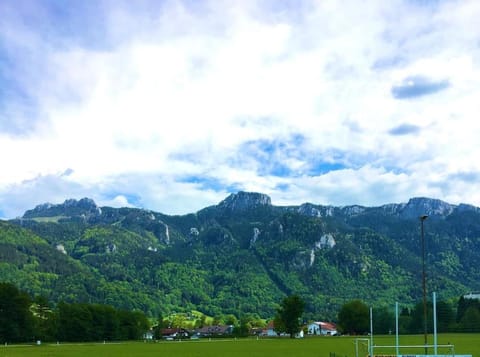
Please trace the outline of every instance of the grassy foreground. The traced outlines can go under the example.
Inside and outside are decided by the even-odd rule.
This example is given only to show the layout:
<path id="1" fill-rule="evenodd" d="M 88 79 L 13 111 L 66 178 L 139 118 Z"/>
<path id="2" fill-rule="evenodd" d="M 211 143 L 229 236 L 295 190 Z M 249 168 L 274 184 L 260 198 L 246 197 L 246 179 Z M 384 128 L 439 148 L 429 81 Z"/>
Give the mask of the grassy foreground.
<path id="1" fill-rule="evenodd" d="M 302 339 L 245 339 L 182 341 L 164 341 L 157 343 L 145 343 L 139 342 L 96 344 L 91 343 L 79 344 L 43 344 L 39 346 L 32 345 L 0 346 L 0 357 L 32 356 L 57 357 L 93 356 L 98 357 L 167 356 L 204 357 L 227 356 L 232 357 L 242 356 L 253 357 L 273 356 L 278 357 L 330 357 L 332 352 L 337 357 L 355 357 L 355 337 L 342 336 L 344 337 L 314 337 Z M 450 343 L 455 345 L 455 354 L 470 354 L 474 357 L 480 357 L 480 334 L 441 334 L 438 339 L 438 344 L 446 344 Z M 423 336 L 401 336 L 399 342 L 403 345 L 422 344 Z M 394 336 L 377 336 L 374 341 L 374 345 L 379 346 L 394 345 Z M 365 340 L 358 340 L 358 357 L 365 357 L 368 353 Z M 376 347 L 373 354 L 393 355 L 396 351 L 392 348 L 384 348 Z M 405 354 L 423 354 L 424 348 L 416 349 L 410 348 L 399 351 Z M 452 353 L 446 349 L 439 349 L 438 354 L 447 354 Z M 433 337 L 429 336 L 429 343 L 433 342 Z M 427 352 L 433 355 L 433 348 Z"/>

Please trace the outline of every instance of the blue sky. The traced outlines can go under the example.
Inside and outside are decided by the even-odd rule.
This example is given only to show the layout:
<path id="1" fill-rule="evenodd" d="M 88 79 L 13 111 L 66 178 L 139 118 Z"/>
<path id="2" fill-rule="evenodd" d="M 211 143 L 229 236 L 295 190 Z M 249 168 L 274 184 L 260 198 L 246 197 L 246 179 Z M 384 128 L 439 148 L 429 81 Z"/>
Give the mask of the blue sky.
<path id="1" fill-rule="evenodd" d="M 307 202 L 335 205 L 358 204 L 372 206 L 405 201 L 412 197 L 424 196 L 480 206 L 480 144 L 479 100 L 480 96 L 480 1 L 365 1 L 360 7 L 358 1 L 274 1 L 182 1 L 178 0 L 104 1 L 8 0 L 0 1 L 0 147 L 2 167 L 0 178 L 0 215 L 8 219 L 16 216 L 42 202 L 60 203 L 69 198 L 91 197 L 100 205 L 142 207 L 170 214 L 189 213 L 220 201 L 231 192 L 243 190 L 267 193 L 277 206 Z"/>

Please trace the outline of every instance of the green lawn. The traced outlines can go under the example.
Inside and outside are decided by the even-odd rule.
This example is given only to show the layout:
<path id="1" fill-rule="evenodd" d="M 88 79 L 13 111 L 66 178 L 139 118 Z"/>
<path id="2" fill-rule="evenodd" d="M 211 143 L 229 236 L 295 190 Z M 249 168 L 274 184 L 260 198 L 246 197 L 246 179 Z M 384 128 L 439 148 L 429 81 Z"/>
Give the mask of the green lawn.
<path id="1" fill-rule="evenodd" d="M 233 357 L 239 356 L 256 357 L 272 356 L 279 357 L 330 357 L 330 353 L 335 353 L 336 357 L 355 357 L 355 337 L 314 337 L 302 339 L 243 339 L 183 341 L 164 341 L 157 343 L 149 343 L 87 344 L 43 344 L 39 346 L 0 346 L 0 357 L 32 356 L 55 357 L 71 357 L 82 356 L 95 357 L 166 356 L 204 357 L 228 356 Z M 445 344 L 450 343 L 455 345 L 455 354 L 470 354 L 474 357 L 480 357 L 480 334 L 439 334 L 438 344 Z M 422 344 L 423 336 L 400 336 L 400 342 L 404 345 Z M 394 345 L 394 336 L 379 336 L 374 339 L 374 345 Z M 358 345 L 359 357 L 365 357 L 368 353 L 366 346 L 361 340 Z M 374 354 L 395 354 L 395 349 L 383 349 L 376 347 Z M 411 349 L 407 350 L 402 349 L 401 352 L 411 354 L 421 354 L 425 351 L 421 348 L 416 350 Z M 439 354 L 447 354 L 447 350 L 439 350 Z M 429 344 L 434 338 L 429 336 Z M 428 352 L 433 355 L 433 348 Z"/>

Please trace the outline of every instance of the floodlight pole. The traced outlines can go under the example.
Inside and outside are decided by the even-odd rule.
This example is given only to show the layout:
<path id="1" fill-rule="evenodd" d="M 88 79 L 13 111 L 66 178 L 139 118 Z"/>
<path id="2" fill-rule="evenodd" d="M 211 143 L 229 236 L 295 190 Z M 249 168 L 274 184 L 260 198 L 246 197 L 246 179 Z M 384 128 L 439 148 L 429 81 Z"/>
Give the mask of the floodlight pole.
<path id="1" fill-rule="evenodd" d="M 423 300 L 423 313 L 424 335 L 425 355 L 429 354 L 428 353 L 427 340 L 427 313 L 426 290 L 426 276 L 425 263 L 426 257 L 425 248 L 424 225 L 424 221 L 428 218 L 428 214 L 420 216 L 421 228 L 421 232 L 422 254 L 422 278 Z"/>
<path id="2" fill-rule="evenodd" d="M 373 309 L 374 308 L 370 307 L 370 357 L 373 357 L 374 354 L 372 353 L 374 352 L 373 349 Z"/>
<path id="3" fill-rule="evenodd" d="M 436 292 L 433 292 L 433 308 L 434 326 L 434 355 L 437 356 L 437 347 L 438 343 L 437 338 L 437 321 L 436 302 Z"/>
<path id="4" fill-rule="evenodd" d="M 398 319 L 399 311 L 398 312 L 399 307 L 398 302 L 396 302 L 395 305 L 395 310 L 396 332 L 396 339 L 395 337 L 396 344 L 395 342 L 396 348 L 396 355 L 397 357 L 400 355 L 399 350 L 399 317 Z"/>

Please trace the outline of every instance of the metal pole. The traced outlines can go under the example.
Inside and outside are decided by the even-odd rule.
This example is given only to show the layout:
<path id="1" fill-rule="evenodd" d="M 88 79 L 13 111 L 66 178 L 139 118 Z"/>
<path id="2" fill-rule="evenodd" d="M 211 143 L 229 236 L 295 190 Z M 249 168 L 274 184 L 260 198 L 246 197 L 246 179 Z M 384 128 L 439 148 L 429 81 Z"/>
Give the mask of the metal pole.
<path id="1" fill-rule="evenodd" d="M 428 353 L 427 342 L 427 314 L 426 291 L 426 280 L 425 259 L 426 255 L 425 250 L 424 225 L 424 221 L 429 217 L 426 215 L 420 216 L 421 228 L 422 255 L 422 278 L 423 300 L 423 308 L 424 322 L 423 320 L 424 326 L 424 335 L 425 355 L 429 354 Z"/>
<path id="2" fill-rule="evenodd" d="M 433 292 L 433 309 L 434 327 L 434 353 L 436 357 L 437 355 L 437 325 L 436 306 L 436 292 Z"/>
<path id="3" fill-rule="evenodd" d="M 395 306 L 396 324 L 396 353 L 397 357 L 399 356 L 399 315 L 398 317 L 399 311 L 398 307 L 398 302 L 396 302 Z"/>
<path id="4" fill-rule="evenodd" d="M 373 357 L 373 310 L 371 306 L 370 309 L 370 357 Z"/>

